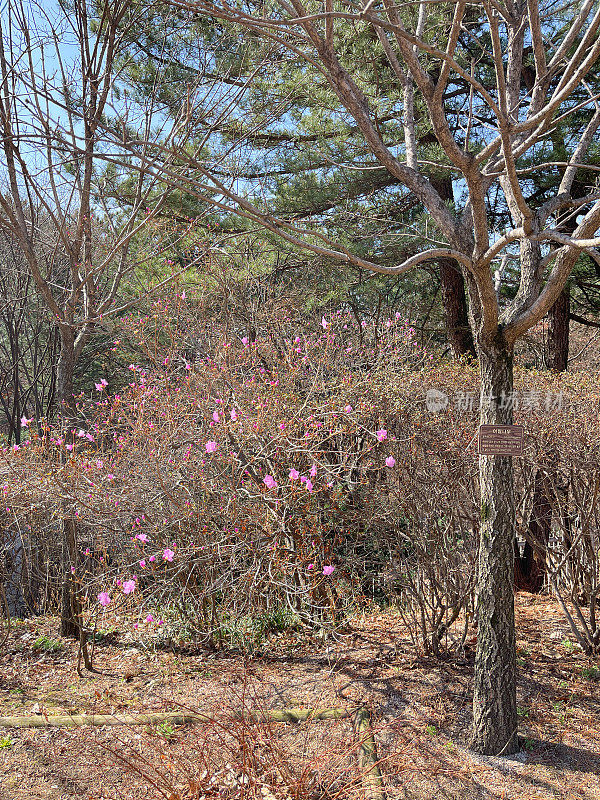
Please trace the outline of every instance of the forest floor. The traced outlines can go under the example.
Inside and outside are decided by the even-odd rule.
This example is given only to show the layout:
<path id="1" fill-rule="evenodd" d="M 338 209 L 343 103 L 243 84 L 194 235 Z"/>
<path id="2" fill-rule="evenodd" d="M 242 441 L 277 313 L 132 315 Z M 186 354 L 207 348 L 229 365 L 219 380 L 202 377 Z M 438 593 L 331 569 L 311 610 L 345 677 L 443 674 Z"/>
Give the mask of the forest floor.
<path id="1" fill-rule="evenodd" d="M 0 729 L 0 797 L 4 800 L 50 800 L 166 797 L 175 800 L 210 798 L 362 798 L 355 756 L 353 732 L 348 720 L 262 725 L 241 722 L 234 712 L 239 709 L 366 705 L 370 708 L 388 799 L 422 800 L 444 798 L 561 798 L 600 799 L 600 663 L 591 661 L 575 645 L 557 605 L 549 598 L 521 593 L 517 599 L 520 734 L 523 750 L 512 757 L 480 757 L 467 750 L 471 711 L 473 641 L 462 661 L 417 658 L 401 618 L 391 610 L 357 618 L 337 640 L 306 639 L 291 630 L 270 638 L 260 653 L 248 658 L 236 653 L 155 649 L 117 631 L 95 650 L 95 665 L 101 673 L 77 677 L 77 646 L 56 638 L 57 620 L 48 618 L 29 619 L 15 626 L 0 656 L 0 716 L 176 711 L 185 708 L 211 713 L 216 722 L 205 725 L 120 726 L 100 728 Z"/>

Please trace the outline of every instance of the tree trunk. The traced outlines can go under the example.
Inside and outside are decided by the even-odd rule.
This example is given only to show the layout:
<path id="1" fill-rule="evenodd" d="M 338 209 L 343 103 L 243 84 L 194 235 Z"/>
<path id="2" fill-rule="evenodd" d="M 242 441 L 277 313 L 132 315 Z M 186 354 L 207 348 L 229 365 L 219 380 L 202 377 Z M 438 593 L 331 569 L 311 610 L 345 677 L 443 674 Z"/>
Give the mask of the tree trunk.
<path id="1" fill-rule="evenodd" d="M 471 746 L 476 752 L 494 755 L 515 753 L 518 749 L 516 698 L 516 659 L 513 585 L 514 581 L 514 563 L 515 513 L 512 458 L 479 455 L 481 510 L 478 571 L 477 614 L 478 632 L 475 667 L 473 734 Z M 478 343 L 481 377 L 480 424 L 512 424 L 513 361 L 512 354 L 499 331 L 495 340 Z"/>
<path id="2" fill-rule="evenodd" d="M 535 477 L 532 512 L 529 522 L 527 538 L 522 557 L 518 552 L 515 567 L 515 588 L 538 593 L 543 587 L 546 575 L 546 568 L 545 553 L 550 538 L 552 517 L 552 507 L 547 496 L 548 479 L 542 470 L 538 470 Z M 544 555 L 539 552 L 540 548 Z M 535 547 L 530 543 L 534 542 Z"/>
<path id="3" fill-rule="evenodd" d="M 452 259 L 442 259 L 438 261 L 445 322 L 448 339 L 456 359 L 465 356 L 477 357 L 468 314 L 468 309 L 463 275 L 457 262 Z M 455 202 L 451 177 L 431 177 L 431 183 L 444 201 L 451 203 Z M 428 140 L 426 135 L 422 141 Z"/>
<path id="4" fill-rule="evenodd" d="M 570 296 L 570 290 L 567 284 L 550 310 L 547 340 L 546 364 L 549 369 L 558 372 L 566 371 L 568 366 L 569 342 Z"/>
<path id="5" fill-rule="evenodd" d="M 61 416 L 69 418 L 73 416 L 75 402 L 74 399 L 75 342 L 73 332 L 69 327 L 61 327 L 60 332 L 60 350 L 57 368 L 56 388 L 57 394 L 57 399 L 60 406 L 60 412 Z"/>
<path id="6" fill-rule="evenodd" d="M 74 576 L 70 568 L 77 566 L 77 540 L 76 523 L 73 518 L 65 517 L 63 521 L 63 581 L 61 599 L 60 636 L 78 639 L 80 632 L 80 617 L 79 600 Z"/>
<path id="7" fill-rule="evenodd" d="M 476 352 L 468 317 L 466 296 L 463 276 L 457 263 L 451 259 L 439 259 L 440 282 L 442 291 L 443 305 L 447 335 L 455 357 L 470 356 L 476 359 Z"/>

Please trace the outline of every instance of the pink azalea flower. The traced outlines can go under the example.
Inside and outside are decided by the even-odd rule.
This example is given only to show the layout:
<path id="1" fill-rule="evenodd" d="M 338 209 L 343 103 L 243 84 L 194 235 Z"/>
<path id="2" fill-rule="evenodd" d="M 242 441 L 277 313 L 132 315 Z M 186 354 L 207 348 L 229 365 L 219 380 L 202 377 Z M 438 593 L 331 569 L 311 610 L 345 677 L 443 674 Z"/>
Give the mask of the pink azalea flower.
<path id="1" fill-rule="evenodd" d="M 182 296 L 180 296 L 182 300 L 185 300 L 186 299 L 186 295 L 185 290 L 184 290 L 181 295 Z"/>
<path id="2" fill-rule="evenodd" d="M 238 419 L 238 415 L 235 409 L 232 409 L 230 413 L 230 418 L 232 421 L 236 421 Z"/>
<path id="3" fill-rule="evenodd" d="M 29 425 L 33 420 L 33 418 L 27 419 L 25 415 L 21 418 L 20 423 L 21 421 L 21 427 L 24 428 L 28 427 Z"/>
<path id="4" fill-rule="evenodd" d="M 157 558 L 153 555 L 149 557 L 149 562 L 154 562 L 156 559 Z"/>
<path id="5" fill-rule="evenodd" d="M 67 443 L 66 448 L 68 451 L 72 451 L 74 447 L 73 444 L 68 444 Z"/>
<path id="6" fill-rule="evenodd" d="M 335 566 L 331 565 L 327 565 L 329 566 L 324 566 L 323 571 L 323 575 L 328 576 L 330 576 L 334 571 L 335 570 Z"/>
<path id="7" fill-rule="evenodd" d="M 348 404 L 349 405 L 346 405 L 344 409 L 346 413 L 349 413 L 353 411 L 352 406 Z"/>
<path id="8" fill-rule="evenodd" d="M 168 548 L 164 550 L 163 555 L 163 560 L 167 561 L 172 562 L 175 554 L 175 552 Z"/>
<path id="9" fill-rule="evenodd" d="M 314 563 L 310 563 L 307 568 L 308 570 L 312 570 L 314 567 Z"/>
<path id="10" fill-rule="evenodd" d="M 109 480 L 113 480 L 115 478 L 114 474 L 110 473 L 106 475 L 106 478 Z"/>
<path id="11" fill-rule="evenodd" d="M 102 380 L 98 383 L 94 383 L 95 387 L 98 391 L 103 391 L 109 383 L 104 379 L 100 379 Z"/>
<path id="12" fill-rule="evenodd" d="M 391 468 L 395 466 L 396 462 L 395 458 L 392 456 L 390 456 L 385 459 L 385 462 L 386 466 Z"/>
<path id="13" fill-rule="evenodd" d="M 136 534 L 135 538 L 143 543 L 149 542 L 148 541 L 148 536 L 144 533 L 140 533 Z"/>
<path id="14" fill-rule="evenodd" d="M 123 583 L 122 588 L 124 594 L 126 594 L 133 593 L 136 587 L 136 583 L 135 580 L 128 580 Z"/>
<path id="15" fill-rule="evenodd" d="M 379 442 L 380 442 L 384 441 L 387 437 L 387 430 L 385 429 L 381 429 L 376 431 L 376 436 Z"/>
<path id="16" fill-rule="evenodd" d="M 267 474 L 263 480 L 263 481 L 267 487 L 267 488 L 272 489 L 276 488 L 278 484 L 277 483 L 273 477 L 269 474 Z"/>
<path id="17" fill-rule="evenodd" d="M 97 460 L 96 462 L 96 466 L 99 470 L 100 469 L 104 466 L 104 462 L 101 460 Z"/>
<path id="18" fill-rule="evenodd" d="M 139 563 L 141 568 L 144 568 L 146 565 L 146 561 L 142 559 Z"/>
<path id="19" fill-rule="evenodd" d="M 292 468 L 289 473 L 289 476 L 290 480 L 297 480 L 300 476 L 300 474 L 296 469 Z"/>
<path id="20" fill-rule="evenodd" d="M 217 442 L 213 441 L 208 441 L 205 446 L 206 452 L 209 453 L 213 453 L 216 451 L 217 447 Z"/>
<path id="21" fill-rule="evenodd" d="M 317 465 L 313 463 L 313 464 L 309 473 L 312 478 L 316 477 L 317 473 Z"/>
<path id="22" fill-rule="evenodd" d="M 218 411 L 214 411 L 212 415 L 212 419 L 216 422 L 218 423 L 220 421 L 220 417 Z"/>
<path id="23" fill-rule="evenodd" d="M 326 329 L 329 323 L 327 321 L 323 315 L 321 322 L 323 329 Z"/>
<path id="24" fill-rule="evenodd" d="M 153 622 L 154 620 L 153 616 L 150 614 L 148 614 L 145 619 L 146 622 L 149 623 Z"/>
<path id="25" fill-rule="evenodd" d="M 309 493 L 312 493 L 313 489 L 313 485 L 312 481 L 308 480 L 306 480 L 305 484 L 306 488 Z"/>
<path id="26" fill-rule="evenodd" d="M 243 336 L 241 340 L 244 347 L 247 347 L 249 343 L 249 341 L 248 337 Z"/>
<path id="27" fill-rule="evenodd" d="M 97 599 L 100 604 L 104 607 L 106 607 L 110 604 L 111 600 L 109 594 L 106 592 L 102 592 L 98 594 Z"/>

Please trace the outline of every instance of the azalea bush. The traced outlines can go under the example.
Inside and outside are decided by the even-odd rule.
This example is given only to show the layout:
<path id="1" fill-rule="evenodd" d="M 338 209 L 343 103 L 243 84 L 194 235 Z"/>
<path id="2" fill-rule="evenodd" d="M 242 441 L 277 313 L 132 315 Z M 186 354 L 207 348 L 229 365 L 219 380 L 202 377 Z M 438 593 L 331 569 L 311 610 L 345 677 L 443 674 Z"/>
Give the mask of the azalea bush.
<path id="1" fill-rule="evenodd" d="M 190 297 L 181 290 L 156 300 L 145 314 L 129 314 L 116 332 L 113 346 L 137 351 L 126 384 L 98 375 L 92 395 L 79 397 L 77 424 L 47 425 L 23 419 L 23 445 L 3 450 L 6 518 L 35 540 L 39 573 L 46 569 L 46 585 L 60 586 L 57 528 L 66 517 L 76 523 L 80 553 L 66 561 L 91 610 L 124 608 L 138 634 L 160 628 L 215 644 L 262 640 L 269 631 L 290 625 L 331 626 L 342 622 L 346 613 L 374 600 L 396 603 L 408 622 L 417 647 L 434 655 L 464 644 L 473 606 L 479 512 L 476 445 L 477 413 L 465 397 L 477 397 L 478 371 L 468 364 L 444 362 L 420 345 L 415 329 L 399 313 L 366 322 L 344 307 L 313 316 L 285 302 L 254 315 L 251 325 L 208 293 Z M 528 430 L 535 419 L 535 437 L 530 434 L 517 477 L 521 533 L 526 534 L 531 510 L 531 489 L 545 441 L 556 437 L 566 465 L 576 463 L 593 437 L 593 421 L 566 438 L 560 432 L 566 413 L 574 423 L 590 396 L 591 386 L 565 385 L 572 408 L 557 413 L 518 411 Z M 451 399 L 437 414 L 424 401 L 432 388 Z M 539 389 L 556 390 L 558 379 L 537 374 Z"/>

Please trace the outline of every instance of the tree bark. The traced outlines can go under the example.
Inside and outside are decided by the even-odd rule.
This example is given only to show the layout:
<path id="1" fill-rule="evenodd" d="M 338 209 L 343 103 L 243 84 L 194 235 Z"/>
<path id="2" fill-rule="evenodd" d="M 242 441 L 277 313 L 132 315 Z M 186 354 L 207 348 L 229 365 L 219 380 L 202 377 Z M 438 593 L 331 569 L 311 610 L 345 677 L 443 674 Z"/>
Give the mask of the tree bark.
<path id="1" fill-rule="evenodd" d="M 513 587 L 514 579 L 514 565 L 515 511 L 512 458 L 508 457 L 479 455 L 481 510 L 478 571 L 477 614 L 478 630 L 475 669 L 473 732 L 471 746 L 476 752 L 494 755 L 515 753 L 518 749 L 516 698 L 516 660 Z M 480 342 L 478 346 L 481 376 L 480 424 L 512 424 L 513 358 L 500 330 L 494 341 Z"/>
<path id="2" fill-rule="evenodd" d="M 570 290 L 567 284 L 550 310 L 548 317 L 549 321 L 547 339 L 546 365 L 550 369 L 557 372 L 566 371 L 568 366 L 569 342 L 570 296 Z"/>
<path id="3" fill-rule="evenodd" d="M 517 553 L 515 568 L 515 585 L 517 589 L 525 590 L 531 592 L 539 592 L 543 587 L 546 575 L 546 563 L 539 550 L 545 553 L 550 538 L 552 517 L 552 507 L 547 496 L 548 479 L 542 470 L 538 470 L 535 477 L 532 512 L 529 522 L 527 538 L 522 556 Z M 535 544 L 535 549 L 531 542 Z"/>
<path id="4" fill-rule="evenodd" d="M 74 374 L 76 358 L 75 357 L 75 344 L 73 331 L 70 328 L 61 326 L 60 335 L 60 353 L 57 368 L 56 390 L 61 415 L 68 418 L 73 415 L 74 407 Z"/>
<path id="5" fill-rule="evenodd" d="M 442 259 L 438 261 L 445 322 L 448 339 L 456 359 L 466 356 L 477 357 L 473 336 L 469 320 L 464 278 L 459 265 L 452 259 Z M 454 203 L 454 196 L 451 177 L 431 177 L 431 183 L 444 201 L 448 203 Z M 423 141 L 428 139 L 424 136 Z"/>
<path id="6" fill-rule="evenodd" d="M 60 636 L 70 638 L 79 639 L 81 622 L 78 596 L 74 577 L 71 571 L 71 567 L 76 567 L 77 559 L 77 536 L 75 519 L 66 516 L 63 520 L 63 582 L 61 596 Z"/>
<path id="7" fill-rule="evenodd" d="M 476 351 L 468 317 L 466 296 L 463 276 L 457 263 L 450 259 L 440 259 L 438 263 L 442 293 L 443 305 L 447 335 L 456 359 L 465 356 L 476 358 Z"/>

